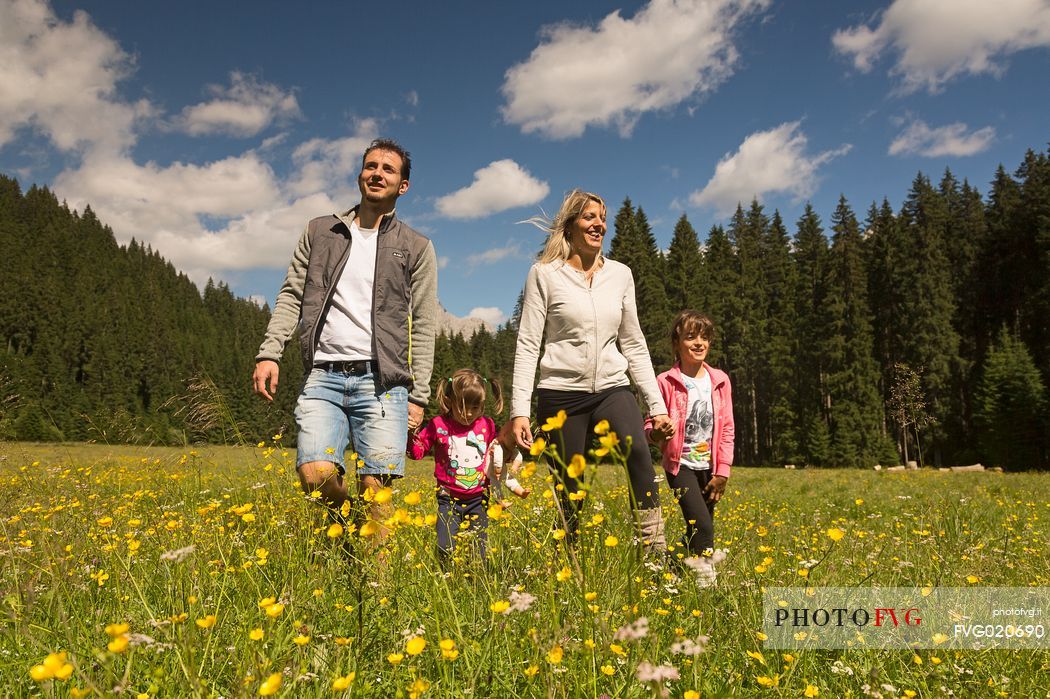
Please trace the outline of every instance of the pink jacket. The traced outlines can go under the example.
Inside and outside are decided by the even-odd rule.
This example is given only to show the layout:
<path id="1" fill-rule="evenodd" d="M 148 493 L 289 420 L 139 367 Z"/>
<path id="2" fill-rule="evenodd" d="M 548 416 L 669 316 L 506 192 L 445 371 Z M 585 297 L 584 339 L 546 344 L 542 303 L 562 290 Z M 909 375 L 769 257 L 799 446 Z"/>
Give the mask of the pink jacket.
<path id="1" fill-rule="evenodd" d="M 712 383 L 712 406 L 714 417 L 711 457 L 713 475 L 729 477 L 733 461 L 735 430 L 730 383 L 727 373 L 703 363 L 710 376 Z M 658 386 L 675 428 L 675 435 L 665 442 L 662 448 L 663 459 L 662 464 L 665 470 L 673 475 L 677 474 L 684 441 L 685 424 L 688 406 L 688 390 L 684 384 L 678 363 L 657 377 Z M 653 426 L 651 418 L 646 420 L 645 430 L 648 437 Z"/>

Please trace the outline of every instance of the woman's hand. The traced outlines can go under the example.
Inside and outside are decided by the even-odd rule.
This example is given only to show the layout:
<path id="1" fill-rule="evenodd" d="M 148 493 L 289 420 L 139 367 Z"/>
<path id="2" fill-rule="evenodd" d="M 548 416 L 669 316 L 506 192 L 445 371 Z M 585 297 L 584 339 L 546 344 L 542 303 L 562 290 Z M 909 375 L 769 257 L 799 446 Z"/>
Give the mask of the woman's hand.
<path id="1" fill-rule="evenodd" d="M 714 475 L 704 489 L 702 494 L 706 501 L 712 503 L 717 503 L 723 496 L 728 478 L 724 476 Z"/>
<path id="2" fill-rule="evenodd" d="M 650 438 L 657 443 L 662 443 L 674 436 L 675 430 L 675 426 L 667 414 L 651 415 L 652 427 Z"/>
<path id="3" fill-rule="evenodd" d="M 527 450 L 531 447 L 533 440 L 530 425 L 530 420 L 528 417 L 520 416 L 513 418 L 504 426 L 503 431 L 510 433 L 510 439 L 505 439 L 506 442 L 512 442 L 521 448 Z"/>

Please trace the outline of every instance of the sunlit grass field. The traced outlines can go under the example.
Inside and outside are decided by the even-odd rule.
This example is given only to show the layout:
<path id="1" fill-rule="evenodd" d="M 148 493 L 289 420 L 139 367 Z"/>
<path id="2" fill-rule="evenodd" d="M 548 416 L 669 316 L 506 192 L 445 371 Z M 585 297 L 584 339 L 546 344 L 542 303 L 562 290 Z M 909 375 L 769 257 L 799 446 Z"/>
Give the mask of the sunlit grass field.
<path id="1" fill-rule="evenodd" d="M 298 489 L 294 474 L 294 451 L 272 442 L 257 448 L 162 448 L 0 444 L 1 604 L 0 694 L 11 696 L 599 697 L 701 696 L 836 697 L 1047 696 L 1048 651 L 865 650 L 781 652 L 762 646 L 761 613 L 763 586 L 1047 586 L 1050 576 L 1047 543 L 1050 518 L 1050 474 L 1022 474 L 736 469 L 716 514 L 717 546 L 729 552 L 714 587 L 703 587 L 689 571 L 650 570 L 637 559 L 625 480 L 613 464 L 591 471 L 580 540 L 572 553 L 559 537 L 555 504 L 541 467 L 528 479 L 533 495 L 515 502 L 490 527 L 491 555 L 487 566 L 464 554 L 443 571 L 435 556 L 433 479 L 429 462 L 414 463 L 390 495 L 392 536 L 378 549 L 373 537 L 337 527 Z M 670 539 L 682 535 L 681 516 L 662 483 Z"/>

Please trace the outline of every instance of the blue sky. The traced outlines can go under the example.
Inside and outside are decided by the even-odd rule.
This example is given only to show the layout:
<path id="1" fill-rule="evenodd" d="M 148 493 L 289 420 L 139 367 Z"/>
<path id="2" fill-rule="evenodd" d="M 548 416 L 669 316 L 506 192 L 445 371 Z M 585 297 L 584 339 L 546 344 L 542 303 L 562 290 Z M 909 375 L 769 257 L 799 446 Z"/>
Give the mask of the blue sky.
<path id="1" fill-rule="evenodd" d="M 669 243 L 674 222 L 684 211 L 702 236 L 753 197 L 780 211 L 791 228 L 808 200 L 826 221 L 842 193 L 862 217 L 871 202 L 887 196 L 896 209 L 918 170 L 938 180 L 945 167 L 984 190 L 1000 162 L 1013 171 L 1028 148 L 1043 150 L 1050 139 L 1050 1 L 1040 0 L 883 0 L 879 2 L 724 0 L 493 3 L 209 2 L 151 3 L 0 0 L 0 170 L 28 184 L 45 184 L 78 210 L 89 203 L 122 241 L 145 240 L 202 284 L 209 276 L 227 281 L 238 294 L 272 301 L 305 220 L 356 204 L 354 180 L 363 146 L 376 135 L 395 137 L 413 153 L 412 187 L 399 204 L 399 215 L 434 240 L 441 264 L 439 295 L 452 314 L 502 321 L 511 310 L 542 237 L 536 229 L 516 222 L 557 207 L 564 192 L 578 186 L 604 195 L 614 213 L 626 196 L 645 209 L 661 247 Z"/>

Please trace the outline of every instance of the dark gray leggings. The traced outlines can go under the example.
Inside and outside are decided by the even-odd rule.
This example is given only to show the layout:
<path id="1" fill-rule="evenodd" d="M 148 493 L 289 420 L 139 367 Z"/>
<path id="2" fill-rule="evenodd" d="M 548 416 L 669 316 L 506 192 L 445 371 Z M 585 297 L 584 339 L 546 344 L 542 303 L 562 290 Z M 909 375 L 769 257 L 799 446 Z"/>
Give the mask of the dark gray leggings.
<path id="1" fill-rule="evenodd" d="M 588 452 L 599 445 L 593 428 L 602 419 L 609 421 L 611 432 L 615 432 L 620 442 L 620 449 L 625 451 L 632 495 L 638 509 L 650 509 L 659 507 L 659 492 L 640 411 L 633 393 L 626 387 L 617 387 L 596 394 L 538 389 L 537 419 L 541 425 L 562 409 L 569 415 L 562 428 L 547 435 L 549 442 L 557 446 L 560 457 L 567 465 L 574 454 L 582 454 L 590 463 L 595 459 Z M 563 465 L 548 461 L 564 490 L 559 491 L 568 531 L 573 534 L 577 530 L 580 501 L 570 501 L 568 495 L 579 491 L 579 481 L 568 476 Z M 626 451 L 627 437 L 631 437 L 631 449 Z"/>
<path id="2" fill-rule="evenodd" d="M 465 499 L 452 498 L 443 490 L 439 490 L 437 497 L 438 510 L 437 523 L 438 554 L 443 558 L 449 557 L 456 546 L 456 534 L 469 531 L 482 559 L 487 556 L 488 498 L 487 492 Z M 462 522 L 468 522 L 467 528 L 461 529 Z"/>
<path id="3" fill-rule="evenodd" d="M 680 465 L 678 475 L 667 474 L 668 484 L 677 498 L 686 524 L 686 542 L 691 555 L 701 555 L 706 549 L 713 549 L 714 541 L 713 515 L 715 504 L 704 499 L 703 490 L 712 478 L 711 469 L 697 471 Z"/>

